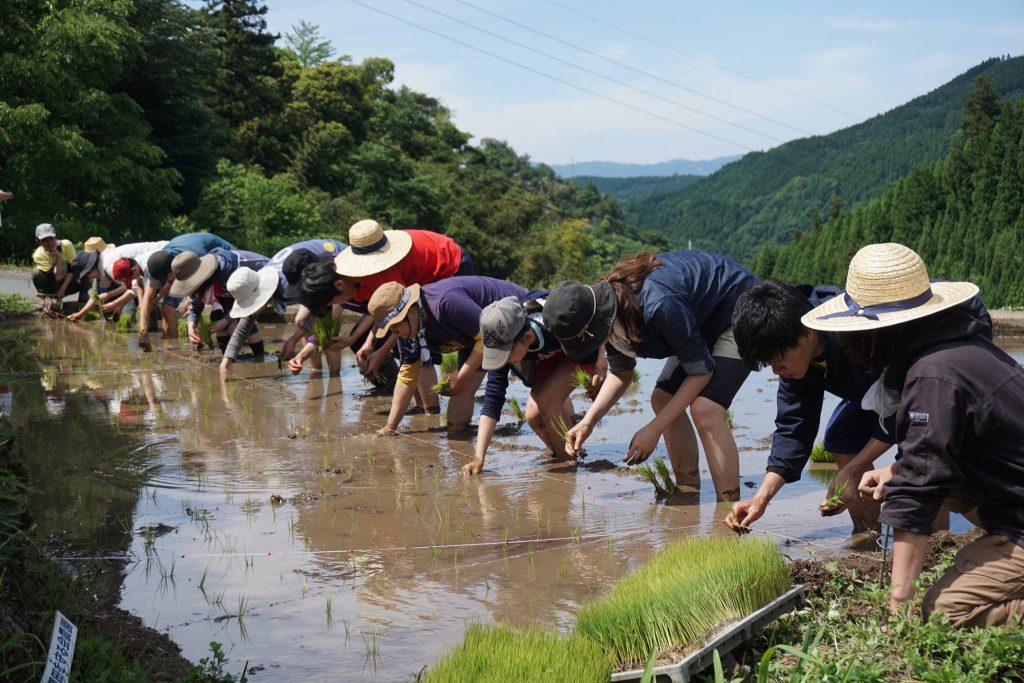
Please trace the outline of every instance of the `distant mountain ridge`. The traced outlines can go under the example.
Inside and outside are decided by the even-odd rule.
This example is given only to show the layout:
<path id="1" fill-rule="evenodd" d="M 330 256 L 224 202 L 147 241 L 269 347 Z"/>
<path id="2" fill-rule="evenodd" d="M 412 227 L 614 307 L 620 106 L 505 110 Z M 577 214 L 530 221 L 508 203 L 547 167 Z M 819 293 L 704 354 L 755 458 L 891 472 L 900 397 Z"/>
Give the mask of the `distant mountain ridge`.
<path id="1" fill-rule="evenodd" d="M 650 164 L 640 164 L 605 161 L 591 161 L 568 164 L 546 164 L 561 178 L 571 178 L 579 176 L 608 177 L 616 178 L 685 175 L 707 176 L 717 171 L 723 166 L 733 161 L 740 159 L 742 155 L 734 155 L 705 160 L 676 159 Z"/>
<path id="2" fill-rule="evenodd" d="M 828 135 L 795 140 L 765 152 L 753 152 L 692 184 L 652 196 L 620 184 L 611 196 L 620 198 L 625 217 L 642 231 L 658 230 L 679 244 L 692 239 L 695 247 L 715 250 L 748 262 L 763 245 L 781 244 L 840 210 L 845 211 L 881 195 L 887 186 L 903 178 L 918 164 L 944 159 L 963 116 L 963 100 L 976 76 L 989 75 L 999 96 L 1006 99 L 1024 93 L 1024 56 L 989 59 L 930 92 L 866 121 Z"/>

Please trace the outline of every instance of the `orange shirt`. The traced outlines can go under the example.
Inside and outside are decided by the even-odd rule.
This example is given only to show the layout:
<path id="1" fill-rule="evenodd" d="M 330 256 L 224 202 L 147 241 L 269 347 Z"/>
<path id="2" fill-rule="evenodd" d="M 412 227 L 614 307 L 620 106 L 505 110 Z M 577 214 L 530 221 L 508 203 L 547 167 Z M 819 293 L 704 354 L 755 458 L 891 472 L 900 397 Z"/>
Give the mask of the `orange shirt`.
<path id="1" fill-rule="evenodd" d="M 388 282 L 395 281 L 407 287 L 413 284 L 426 285 L 453 276 L 459 268 L 462 256 L 462 248 L 446 235 L 430 231 L 420 230 L 405 230 L 411 237 L 412 244 L 409 253 L 397 264 L 381 272 L 360 278 L 358 291 L 352 300 L 357 303 L 367 303 L 378 287 Z"/>

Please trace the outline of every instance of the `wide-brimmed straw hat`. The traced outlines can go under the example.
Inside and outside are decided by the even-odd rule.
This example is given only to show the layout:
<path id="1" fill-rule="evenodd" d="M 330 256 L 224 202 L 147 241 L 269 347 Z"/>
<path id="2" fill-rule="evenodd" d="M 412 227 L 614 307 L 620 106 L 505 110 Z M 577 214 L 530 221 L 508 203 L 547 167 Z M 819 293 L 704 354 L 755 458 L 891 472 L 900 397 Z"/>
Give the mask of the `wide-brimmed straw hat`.
<path id="1" fill-rule="evenodd" d="M 380 328 L 375 332 L 377 338 L 383 338 L 388 334 L 393 326 L 404 320 L 420 297 L 421 291 L 420 285 L 416 284 L 406 287 L 397 282 L 389 282 L 377 288 L 367 304 L 368 311 L 376 323 L 380 323 Z"/>
<path id="2" fill-rule="evenodd" d="M 94 236 L 85 240 L 83 247 L 85 251 L 101 253 L 114 248 L 115 245 L 106 243 L 102 237 Z"/>
<path id="3" fill-rule="evenodd" d="M 610 335 L 616 312 L 616 300 L 611 284 L 606 281 L 600 281 L 592 285 L 585 285 L 571 281 L 564 281 L 557 284 L 548 295 L 543 310 L 543 323 L 558 340 L 567 355 L 574 360 L 578 361 L 593 353 Z"/>
<path id="4" fill-rule="evenodd" d="M 240 267 L 229 277 L 225 287 L 234 299 L 230 316 L 235 319 L 241 319 L 259 312 L 270 300 L 278 288 L 280 280 L 276 269 L 268 266 L 255 271 L 247 267 Z"/>
<path id="5" fill-rule="evenodd" d="M 171 269 L 175 276 L 175 280 L 170 289 L 170 295 L 174 297 L 184 297 L 190 295 L 212 276 L 217 268 L 217 260 L 215 255 L 210 254 L 200 257 L 193 252 L 184 251 L 173 258 Z"/>
<path id="6" fill-rule="evenodd" d="M 947 309 L 967 301 L 978 293 L 979 288 L 971 282 L 931 282 L 925 265 L 917 253 L 903 245 L 895 243 L 865 245 L 851 260 L 848 270 L 845 292 L 825 302 L 802 317 L 802 324 L 811 329 L 836 332 L 872 330 L 915 320 Z"/>
<path id="7" fill-rule="evenodd" d="M 408 233 L 400 230 L 384 230 L 375 220 L 362 220 L 352 225 L 349 230 L 349 246 L 335 258 L 335 268 L 339 274 L 353 278 L 358 278 L 381 272 L 401 261 L 411 251 L 412 239 Z"/>

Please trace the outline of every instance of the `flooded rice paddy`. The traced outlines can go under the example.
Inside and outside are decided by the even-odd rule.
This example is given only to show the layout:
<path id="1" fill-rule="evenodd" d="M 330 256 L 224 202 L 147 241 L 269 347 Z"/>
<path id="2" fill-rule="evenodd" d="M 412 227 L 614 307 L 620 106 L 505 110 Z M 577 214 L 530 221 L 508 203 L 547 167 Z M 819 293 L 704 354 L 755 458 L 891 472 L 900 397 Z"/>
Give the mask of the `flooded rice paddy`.
<path id="1" fill-rule="evenodd" d="M 620 462 L 632 433 L 649 418 L 647 397 L 661 364 L 642 362 L 640 387 L 621 401 L 588 442 L 588 456 L 579 466 L 549 461 L 539 440 L 507 410 L 481 476 L 464 480 L 459 467 L 470 460 L 474 443 L 445 436 L 442 417 L 407 416 L 403 435 L 374 439 L 391 399 L 371 394 L 347 355 L 341 377 L 287 375 L 276 362 L 235 364 L 237 380 L 221 386 L 213 353 L 195 355 L 186 345 L 164 339 L 155 353 L 142 353 L 130 337 L 99 325 L 34 324 L 0 328 L 4 349 L 0 396 L 31 462 L 36 533 L 77 572 L 94 572 L 120 605 L 177 642 L 192 662 L 208 655 L 210 641 L 222 642 L 236 674 L 247 661 L 253 681 L 352 680 L 408 681 L 460 638 L 469 619 L 567 626 L 582 601 L 593 598 L 669 541 L 685 534 L 724 534 L 725 504 L 717 504 L 703 458 L 701 495 L 656 502 L 653 489 Z M 757 526 L 793 557 L 844 551 L 850 542 L 848 517 L 821 518 L 816 511 L 832 469 L 815 470 L 782 491 Z M 775 412 L 775 380 L 766 372 L 750 376 L 732 408 L 741 460 L 742 495 L 749 498 L 764 471 Z M 279 348 L 282 329 L 268 326 L 269 349 Z M 514 382 L 509 393 L 525 405 L 527 388 Z M 574 398 L 578 412 L 587 406 L 582 393 Z"/>

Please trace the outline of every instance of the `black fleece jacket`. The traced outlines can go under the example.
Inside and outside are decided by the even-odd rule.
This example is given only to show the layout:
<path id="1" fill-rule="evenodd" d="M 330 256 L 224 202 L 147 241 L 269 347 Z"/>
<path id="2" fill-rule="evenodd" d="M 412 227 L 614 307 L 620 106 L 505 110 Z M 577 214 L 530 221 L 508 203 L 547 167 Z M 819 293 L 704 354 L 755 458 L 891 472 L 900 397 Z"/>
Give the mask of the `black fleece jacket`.
<path id="1" fill-rule="evenodd" d="M 961 307 L 928 317 L 928 323 L 887 370 L 886 385 L 902 388 L 896 428 L 902 455 L 897 472 L 886 488 L 880 521 L 896 528 L 927 535 L 945 496 L 956 491 L 977 503 L 982 525 L 988 532 L 1005 535 L 1024 548 L 1024 368 L 983 336 L 984 326 Z"/>

